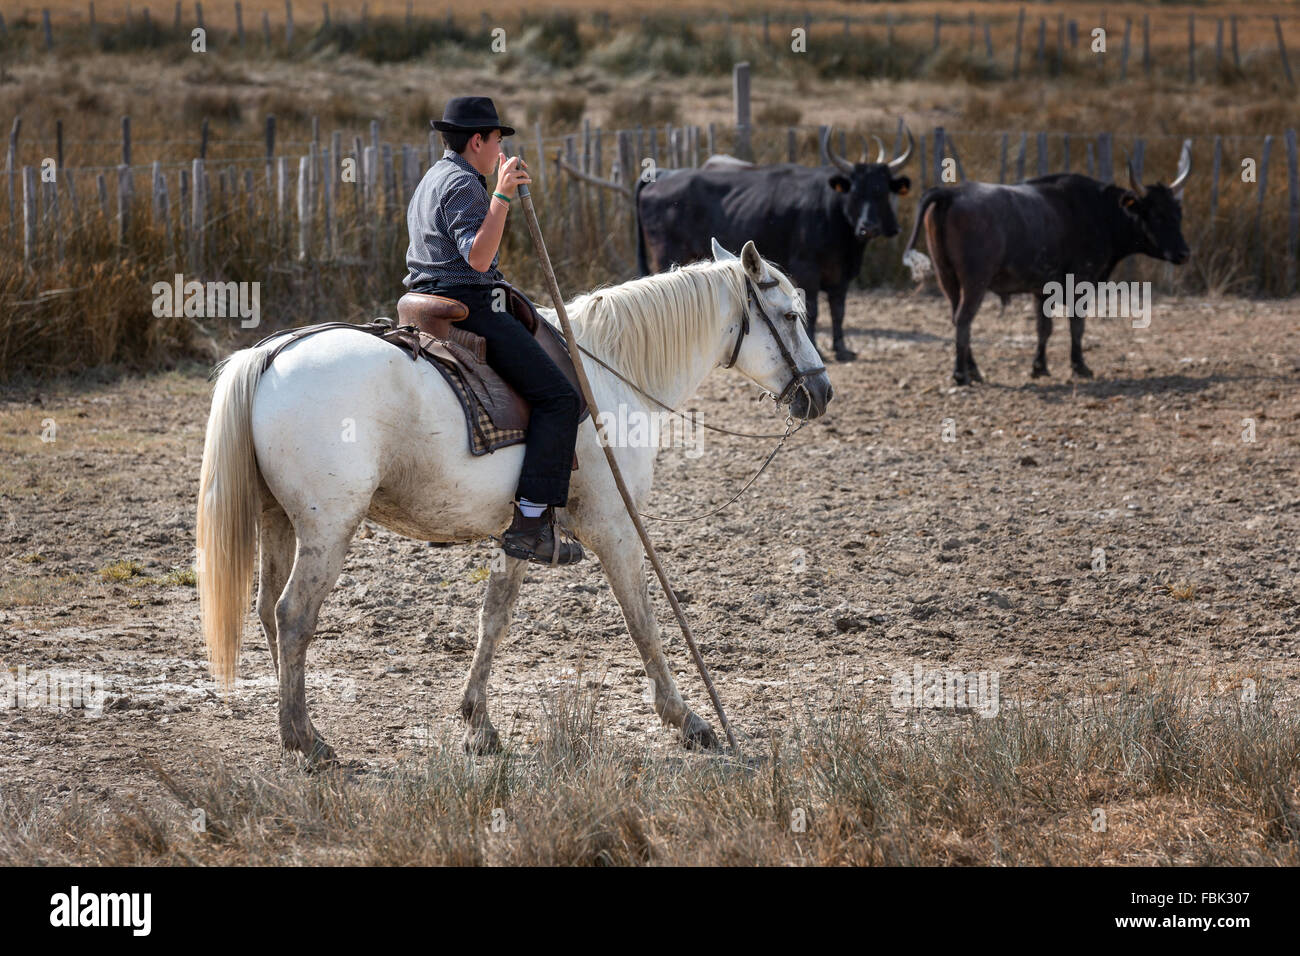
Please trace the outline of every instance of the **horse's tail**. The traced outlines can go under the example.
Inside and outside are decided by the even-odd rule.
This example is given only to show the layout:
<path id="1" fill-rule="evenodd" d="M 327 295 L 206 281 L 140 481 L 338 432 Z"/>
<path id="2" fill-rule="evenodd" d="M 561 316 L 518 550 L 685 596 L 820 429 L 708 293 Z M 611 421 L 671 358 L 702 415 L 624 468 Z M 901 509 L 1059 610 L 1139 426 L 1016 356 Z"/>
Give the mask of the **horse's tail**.
<path id="1" fill-rule="evenodd" d="M 259 500 L 258 469 L 251 433 L 251 403 L 263 370 L 264 351 L 256 348 L 238 351 L 218 367 L 219 375 L 215 385 L 205 440 L 198 497 L 196 535 L 198 551 L 197 578 L 202 627 L 207 646 L 211 673 L 228 689 L 235 679 L 246 611 L 251 595 Z"/>

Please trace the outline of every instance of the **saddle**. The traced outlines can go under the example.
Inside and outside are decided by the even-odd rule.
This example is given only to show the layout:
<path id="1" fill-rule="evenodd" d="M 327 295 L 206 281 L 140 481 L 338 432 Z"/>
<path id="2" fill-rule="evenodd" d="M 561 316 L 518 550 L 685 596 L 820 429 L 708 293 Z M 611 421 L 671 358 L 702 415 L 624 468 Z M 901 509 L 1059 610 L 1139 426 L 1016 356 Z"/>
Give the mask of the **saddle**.
<path id="1" fill-rule="evenodd" d="M 264 371 L 279 352 L 292 341 L 329 328 L 349 328 L 373 334 L 409 352 L 413 360 L 421 357 L 429 361 L 443 376 L 457 396 L 464 411 L 472 454 L 481 455 L 524 441 L 532 407 L 486 361 L 486 339 L 453 325 L 468 316 L 468 308 L 460 301 L 436 295 L 408 292 L 399 299 L 397 325 L 385 317 L 363 325 L 335 322 L 275 333 L 259 342 L 259 346 L 279 336 L 286 336 L 264 358 Z M 561 333 L 540 316 L 529 300 L 510 284 L 500 280 L 496 285 L 505 291 L 508 313 L 525 327 L 579 393 L 579 423 L 589 417 L 589 410 L 582 396 L 566 342 Z"/>
<path id="2" fill-rule="evenodd" d="M 466 382 L 490 419 L 499 429 L 526 429 L 532 408 L 486 361 L 486 339 L 452 325 L 468 316 L 468 309 L 462 302 L 442 296 L 407 291 L 398 301 L 398 328 L 411 326 L 432 338 L 431 349 L 438 360 L 453 362 L 466 377 Z M 579 422 L 588 417 L 588 408 L 581 392 L 566 341 L 561 333 L 540 316 L 530 300 L 507 282 L 500 281 L 494 285 L 505 292 L 508 313 L 523 325 L 579 393 Z"/>

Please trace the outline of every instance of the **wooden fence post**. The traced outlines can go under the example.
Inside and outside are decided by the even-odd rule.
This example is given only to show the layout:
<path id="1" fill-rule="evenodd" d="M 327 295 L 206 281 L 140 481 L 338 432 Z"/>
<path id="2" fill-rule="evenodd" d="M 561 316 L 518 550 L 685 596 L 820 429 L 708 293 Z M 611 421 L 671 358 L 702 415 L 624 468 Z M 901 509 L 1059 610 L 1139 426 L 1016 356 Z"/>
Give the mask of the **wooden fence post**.
<path id="1" fill-rule="evenodd" d="M 933 156 L 934 179 L 936 187 L 944 184 L 943 173 L 943 163 L 945 151 L 945 135 L 943 127 L 939 126 L 934 128 L 933 135 L 934 139 Z"/>
<path id="2" fill-rule="evenodd" d="M 739 158 L 752 161 L 753 153 L 750 138 L 751 125 L 750 96 L 750 66 L 748 62 L 736 63 L 733 72 L 733 94 L 735 110 L 735 123 L 737 130 L 737 145 L 736 154 Z"/>
<path id="3" fill-rule="evenodd" d="M 117 186 L 118 240 L 119 247 L 124 247 L 130 224 L 133 195 L 133 183 L 129 165 L 122 164 L 117 167 L 118 179 Z"/>
<path id="4" fill-rule="evenodd" d="M 1210 200 L 1210 235 L 1212 246 L 1217 224 L 1217 213 L 1219 201 L 1219 191 L 1222 161 L 1222 136 L 1216 136 L 1214 142 L 1214 148 L 1212 170 Z"/>
<path id="5" fill-rule="evenodd" d="M 1255 246 L 1259 256 L 1259 266 L 1257 283 L 1262 288 L 1267 260 L 1262 240 L 1262 218 L 1266 195 L 1269 163 L 1273 141 L 1273 135 L 1266 135 L 1258 169 L 1257 206 L 1254 227 Z"/>
<path id="6" fill-rule="evenodd" d="M 37 234 L 37 218 L 38 214 L 37 201 L 38 182 L 35 167 L 24 166 L 21 171 L 23 215 L 23 251 L 25 268 L 30 269 L 36 256 Z"/>
<path id="7" fill-rule="evenodd" d="M 1294 87 L 1295 83 L 1289 63 L 1279 16 L 1274 14 L 1273 19 L 1278 47 L 1284 74 L 1288 83 Z"/>
<path id="8" fill-rule="evenodd" d="M 1120 75 L 1121 82 L 1126 79 L 1131 46 L 1131 31 L 1132 23 L 1131 19 L 1126 17 L 1122 45 Z"/>
<path id="9" fill-rule="evenodd" d="M 238 0 L 235 4 L 235 12 L 237 41 L 241 49 L 245 47 L 245 34 L 242 13 L 242 5 Z"/>
<path id="10" fill-rule="evenodd" d="M 1234 12 L 1230 17 L 1231 48 L 1233 59 L 1234 69 L 1240 71 L 1240 60 L 1238 42 L 1237 16 Z"/>
<path id="11" fill-rule="evenodd" d="M 1013 66 L 1013 79 L 1018 79 L 1020 75 L 1022 45 L 1025 16 L 1025 9 L 1021 7 L 1018 14 L 1014 57 Z"/>
<path id="12" fill-rule="evenodd" d="M 286 17 L 285 34 L 285 44 L 286 50 L 291 48 L 293 40 L 294 26 L 292 8 L 292 0 L 285 0 Z"/>
<path id="13" fill-rule="evenodd" d="M 1114 178 L 1113 172 L 1114 168 L 1113 159 L 1113 138 L 1111 132 L 1103 132 L 1098 135 L 1098 180 L 1104 183 L 1112 183 Z"/>
<path id="14" fill-rule="evenodd" d="M 1046 131 L 1039 131 L 1036 137 L 1037 167 L 1037 177 L 1047 176 L 1050 170 L 1049 164 L 1048 145 L 1048 137 Z"/>
<path id="15" fill-rule="evenodd" d="M 1142 58 L 1143 68 L 1145 75 L 1150 76 L 1152 66 L 1150 52 L 1150 16 L 1144 14 L 1143 19 L 1143 49 Z"/>
<path id="16" fill-rule="evenodd" d="M 1195 14 L 1188 14 L 1188 84 L 1194 84 L 1195 80 Z"/>
<path id="17" fill-rule="evenodd" d="M 310 187 L 310 159 L 307 155 L 299 158 L 297 191 L 298 233 L 298 259 L 303 260 L 309 259 L 310 243 L 310 231 L 312 216 L 309 193 Z"/>
<path id="18" fill-rule="evenodd" d="M 999 173 L 998 183 L 1005 184 L 1006 180 L 1009 135 L 1005 132 L 1001 134 L 1000 150 Z"/>
<path id="19" fill-rule="evenodd" d="M 1024 182 L 1025 178 L 1025 171 L 1027 148 L 1027 133 L 1022 132 L 1019 144 L 1016 162 L 1016 183 Z"/>
<path id="20" fill-rule="evenodd" d="M 47 52 L 51 50 L 53 45 L 50 12 L 48 8 L 42 8 L 42 23 L 44 42 L 44 48 Z"/>
<path id="21" fill-rule="evenodd" d="M 191 214 L 190 219 L 191 243 L 194 259 L 191 265 L 193 270 L 199 274 L 203 271 L 205 236 L 205 220 L 206 204 L 203 199 L 206 188 L 206 176 L 203 159 L 192 160 L 191 187 Z"/>
<path id="22" fill-rule="evenodd" d="M 1289 295 L 1296 291 L 1297 273 L 1297 256 L 1300 251 L 1300 160 L 1297 155 L 1297 132 L 1295 127 L 1286 129 L 1285 136 L 1288 165 L 1288 226 L 1286 256 L 1286 282 L 1284 291 Z"/>
<path id="23" fill-rule="evenodd" d="M 10 240 L 14 239 L 16 231 L 16 217 L 15 204 L 17 188 L 15 178 L 18 173 L 17 158 L 18 140 L 22 122 L 21 116 L 16 116 L 12 122 L 9 136 L 6 171 L 8 183 L 9 209 L 9 230 Z"/>

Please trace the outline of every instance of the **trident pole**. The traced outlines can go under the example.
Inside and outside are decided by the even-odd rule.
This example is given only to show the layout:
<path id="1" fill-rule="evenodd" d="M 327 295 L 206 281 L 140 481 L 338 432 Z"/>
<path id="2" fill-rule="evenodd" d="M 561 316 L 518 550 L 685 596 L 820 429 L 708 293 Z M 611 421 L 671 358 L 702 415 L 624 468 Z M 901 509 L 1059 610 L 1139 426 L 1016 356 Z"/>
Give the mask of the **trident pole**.
<path id="1" fill-rule="evenodd" d="M 565 337 L 582 393 L 590 411 L 606 458 L 627 511 L 636 529 L 648 558 L 658 577 L 704 683 L 734 755 L 740 756 L 738 745 L 711 677 L 695 641 L 689 624 L 683 612 L 622 475 L 612 448 L 600 423 L 600 414 L 584 366 L 579 346 L 571 326 L 546 245 L 542 236 L 528 186 L 520 183 L 517 190 L 522 210 Z"/>

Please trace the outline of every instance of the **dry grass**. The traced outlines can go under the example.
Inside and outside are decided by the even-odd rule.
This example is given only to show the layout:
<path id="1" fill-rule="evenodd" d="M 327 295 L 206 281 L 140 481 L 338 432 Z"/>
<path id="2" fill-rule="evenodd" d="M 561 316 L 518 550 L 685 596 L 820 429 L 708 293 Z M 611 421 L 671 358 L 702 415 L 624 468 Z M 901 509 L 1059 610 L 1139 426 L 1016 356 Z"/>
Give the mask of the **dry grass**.
<path id="1" fill-rule="evenodd" d="M 845 865 L 1297 864 L 1300 821 L 1295 805 L 1300 768 L 1300 721 L 1265 692 L 1256 704 L 1199 692 L 1176 674 L 1143 673 L 1112 694 L 1038 704 L 1005 702 L 997 719 L 921 717 L 912 729 L 899 729 L 898 713 L 871 713 L 847 699 L 795 721 L 793 729 L 742 765 L 726 758 L 665 757 L 612 743 L 602 732 L 598 690 L 562 685 L 547 701 L 541 731 L 523 748 L 492 758 L 468 759 L 447 739 L 433 741 L 424 755 L 388 773 L 304 775 L 292 766 L 268 775 L 205 758 L 194 770 L 154 768 L 167 796 L 150 801 L 126 796 L 105 809 L 75 792 L 58 802 L 0 787 L 0 864 L 138 864 Z"/>

